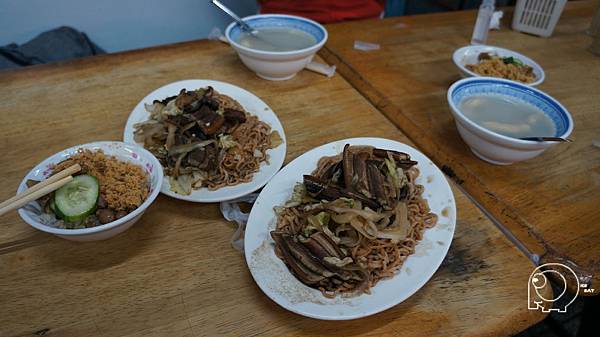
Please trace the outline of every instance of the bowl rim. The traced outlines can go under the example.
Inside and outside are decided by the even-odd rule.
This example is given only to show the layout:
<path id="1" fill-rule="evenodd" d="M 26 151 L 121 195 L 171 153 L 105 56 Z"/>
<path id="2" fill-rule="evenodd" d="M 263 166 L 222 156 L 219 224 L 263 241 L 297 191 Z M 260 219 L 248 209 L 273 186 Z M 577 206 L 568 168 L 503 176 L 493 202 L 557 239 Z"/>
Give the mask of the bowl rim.
<path id="1" fill-rule="evenodd" d="M 57 235 L 70 236 L 75 236 L 86 235 L 106 231 L 119 226 L 135 218 L 143 213 L 151 204 L 156 198 L 160 192 L 160 188 L 164 176 L 162 166 L 155 156 L 145 149 L 139 146 L 119 141 L 97 141 L 78 145 L 62 150 L 51 155 L 37 164 L 25 175 L 18 188 L 18 192 L 25 189 L 27 177 L 43 162 L 53 157 L 58 156 L 65 152 L 74 151 L 81 148 L 89 148 L 112 144 L 119 144 L 120 146 L 134 150 L 153 164 L 158 175 L 157 186 L 153 186 L 153 190 L 139 207 L 125 216 L 112 222 L 89 228 L 75 229 L 64 229 L 47 226 L 39 223 L 32 218 L 22 209 L 18 210 L 19 215 L 26 223 L 39 230 Z M 111 155 L 105 151 L 106 154 Z"/>
<path id="2" fill-rule="evenodd" d="M 228 25 L 225 32 L 225 36 L 230 45 L 234 46 L 236 48 L 244 51 L 266 56 L 291 56 L 313 51 L 321 48 L 325 44 L 328 39 L 328 33 L 324 26 L 313 20 L 299 16 L 284 14 L 257 14 L 243 17 L 242 20 L 247 20 L 257 18 L 267 18 L 271 17 L 278 18 L 288 18 L 297 19 L 306 22 L 315 26 L 323 32 L 323 38 L 315 44 L 307 48 L 290 51 L 267 51 L 245 47 L 230 38 L 231 31 L 238 23 L 234 21 Z"/>
<path id="3" fill-rule="evenodd" d="M 507 80 L 516 83 L 521 84 L 532 87 L 537 86 L 544 82 L 545 78 L 545 73 L 542 67 L 536 62 L 532 59 L 522 54 L 512 50 L 496 46 L 490 45 L 467 45 L 469 46 L 464 46 L 454 51 L 452 59 L 455 65 L 463 72 L 468 74 L 473 77 L 490 77 L 488 76 L 483 76 L 472 71 L 466 68 L 466 66 L 461 62 L 460 57 L 464 55 L 468 50 L 476 49 L 480 49 L 487 48 L 502 52 L 505 54 L 511 54 L 516 57 L 522 60 L 527 64 L 539 72 L 539 77 L 534 82 L 530 83 L 524 83 L 517 81 Z"/>
<path id="4" fill-rule="evenodd" d="M 535 88 L 524 84 L 509 80 L 492 77 L 484 77 L 480 76 L 465 78 L 457 81 L 451 85 L 447 92 L 447 100 L 453 114 L 456 117 L 467 127 L 505 144 L 515 145 L 521 147 L 529 147 L 537 145 L 542 145 L 555 144 L 559 142 L 539 142 L 524 140 L 506 136 L 483 127 L 477 124 L 467 117 L 463 113 L 453 102 L 452 96 L 456 89 L 465 83 L 476 82 L 497 82 L 497 84 L 519 87 L 521 89 L 530 92 L 527 94 L 535 93 L 540 98 L 554 104 L 566 117 L 568 123 L 565 131 L 558 137 L 567 138 L 572 132 L 574 125 L 572 117 L 568 110 L 559 102 L 547 93 Z"/>

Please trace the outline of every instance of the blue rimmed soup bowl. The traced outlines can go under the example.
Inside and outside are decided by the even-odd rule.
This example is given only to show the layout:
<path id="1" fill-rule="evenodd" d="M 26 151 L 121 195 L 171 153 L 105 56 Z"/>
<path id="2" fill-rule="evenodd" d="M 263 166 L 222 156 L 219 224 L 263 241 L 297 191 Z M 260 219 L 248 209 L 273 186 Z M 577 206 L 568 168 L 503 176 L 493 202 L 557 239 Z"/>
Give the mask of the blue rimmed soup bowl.
<path id="1" fill-rule="evenodd" d="M 567 138 L 572 132 L 574 125 L 571 115 L 564 106 L 551 96 L 535 88 L 508 80 L 489 77 L 472 77 L 457 81 L 450 87 L 447 93 L 447 99 L 460 135 L 477 157 L 493 164 L 500 165 L 507 165 L 535 157 L 557 142 L 540 142 L 524 140 L 503 135 L 481 126 L 467 117 L 461 109 L 461 102 L 467 98 L 485 95 L 494 95 L 503 96 L 511 100 L 533 106 L 550 118 L 555 128 L 554 137 Z"/>
<path id="2" fill-rule="evenodd" d="M 263 14 L 245 17 L 243 20 L 253 28 L 259 30 L 262 28 L 287 28 L 300 30 L 312 36 L 316 42 L 312 45 L 306 48 L 292 51 L 268 51 L 250 48 L 239 43 L 239 40 L 242 35 L 243 31 L 239 25 L 235 22 L 230 24 L 225 31 L 225 35 L 231 46 L 235 49 L 243 63 L 260 77 L 269 80 L 286 80 L 293 77 L 309 63 L 310 63 L 314 56 L 327 40 L 328 34 L 325 28 L 317 22 L 304 18 L 292 15 L 272 14 Z"/>

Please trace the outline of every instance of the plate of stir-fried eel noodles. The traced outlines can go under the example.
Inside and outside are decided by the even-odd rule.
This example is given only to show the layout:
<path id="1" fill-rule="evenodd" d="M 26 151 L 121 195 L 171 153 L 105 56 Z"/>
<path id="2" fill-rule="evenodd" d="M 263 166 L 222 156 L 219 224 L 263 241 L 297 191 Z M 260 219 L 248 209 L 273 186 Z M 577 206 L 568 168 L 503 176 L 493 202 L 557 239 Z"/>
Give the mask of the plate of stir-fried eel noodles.
<path id="1" fill-rule="evenodd" d="M 285 167 L 267 184 L 254 204 L 247 224 L 245 236 L 245 255 L 251 273 L 258 285 L 270 298 L 283 307 L 298 314 L 320 319 L 337 320 L 360 318 L 385 310 L 407 299 L 427 282 L 442 262 L 452 241 L 456 220 L 456 208 L 452 191 L 442 172 L 424 155 L 410 146 L 395 141 L 377 138 L 355 138 L 333 142 L 314 149 L 298 157 Z"/>
<path id="2" fill-rule="evenodd" d="M 124 142 L 139 144 L 152 153 L 162 164 L 165 174 L 161 192 L 179 199 L 198 202 L 215 202 L 233 199 L 250 193 L 265 185 L 282 166 L 286 151 L 286 141 L 282 125 L 273 111 L 260 99 L 248 91 L 227 83 L 209 80 L 186 80 L 169 84 L 154 91 L 144 98 L 133 110 L 127 122 L 124 134 Z"/>

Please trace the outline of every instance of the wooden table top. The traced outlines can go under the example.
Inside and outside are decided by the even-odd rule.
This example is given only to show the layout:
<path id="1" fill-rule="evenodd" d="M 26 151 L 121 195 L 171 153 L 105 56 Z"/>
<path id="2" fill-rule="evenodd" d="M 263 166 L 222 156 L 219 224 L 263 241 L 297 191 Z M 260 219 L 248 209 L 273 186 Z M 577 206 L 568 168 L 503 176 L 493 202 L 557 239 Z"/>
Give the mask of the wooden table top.
<path id="1" fill-rule="evenodd" d="M 526 287 L 533 265 L 457 188 L 453 187 L 457 202 L 458 221 L 454 240 L 443 265 L 423 288 L 403 303 L 382 313 L 363 319 L 339 323 L 313 320 L 286 311 L 267 298 L 254 283 L 242 254 L 230 247 L 229 241 L 235 227 L 223 219 L 216 204 L 195 204 L 160 196 L 137 224 L 123 234 L 105 241 L 88 243 L 74 243 L 34 230 L 13 213 L 0 218 L 0 327 L 0 336 L 28 336 L 35 333 L 53 336 L 129 336 L 300 335 L 459 336 L 508 335 L 524 329 L 543 318 L 543 314 L 526 310 Z M 48 156 L 67 147 L 98 140 L 120 140 L 127 117 L 138 101 L 155 88 L 177 80 L 199 78 L 222 80 L 248 89 L 263 99 L 278 115 L 284 126 L 288 141 L 287 162 L 313 147 L 339 139 L 361 136 L 384 137 L 411 144 L 409 140 L 339 75 L 330 79 L 310 72 L 302 72 L 293 80 L 282 82 L 265 82 L 246 70 L 231 49 L 217 42 L 200 41 L 125 53 L 90 58 L 57 65 L 40 66 L 0 73 L 0 152 L 4 155 L 0 165 L 0 199 L 4 200 L 13 194 L 22 178 L 31 167 Z"/>
<path id="2" fill-rule="evenodd" d="M 512 31 L 508 27 L 512 19 L 511 10 L 506 11 L 502 29 L 490 32 L 488 43 L 521 52 L 535 60 L 545 69 L 546 80 L 539 88 L 553 96 L 567 107 L 574 119 L 573 143 L 557 145 L 535 158 L 508 166 L 494 166 L 475 157 L 459 136 L 447 103 L 446 95 L 448 87 L 459 78 L 458 71 L 452 61 L 452 52 L 469 43 L 476 15 L 475 11 L 458 12 L 343 23 L 327 26 L 331 38 L 320 54 L 331 63 L 336 63 L 340 73 L 394 123 L 500 223 L 525 246 L 534 261 L 549 262 L 573 261 L 578 265 L 577 272 L 580 277 L 600 275 L 600 150 L 592 141 L 600 141 L 600 119 L 597 112 L 600 107 L 600 59 L 587 51 L 592 39 L 583 33 L 599 5 L 598 1 L 568 2 L 552 38 L 545 39 Z M 354 39 L 380 44 L 380 50 L 366 52 L 353 49 Z"/>

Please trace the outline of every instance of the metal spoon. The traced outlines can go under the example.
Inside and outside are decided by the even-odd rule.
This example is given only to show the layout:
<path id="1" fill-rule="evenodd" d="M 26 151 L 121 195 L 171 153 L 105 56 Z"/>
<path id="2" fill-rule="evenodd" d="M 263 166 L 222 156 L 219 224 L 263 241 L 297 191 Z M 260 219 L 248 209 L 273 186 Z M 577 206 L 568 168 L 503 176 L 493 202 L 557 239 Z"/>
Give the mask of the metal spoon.
<path id="1" fill-rule="evenodd" d="M 246 23 L 230 9 L 218 0 L 211 0 L 212 3 L 223 11 L 236 21 L 242 28 L 244 30 L 248 32 L 253 35 L 257 35 L 258 31 L 250 26 Z"/>
<path id="2" fill-rule="evenodd" d="M 572 140 L 568 138 L 554 137 L 523 137 L 517 139 L 529 141 L 544 142 L 548 141 L 557 142 L 572 142 Z"/>

